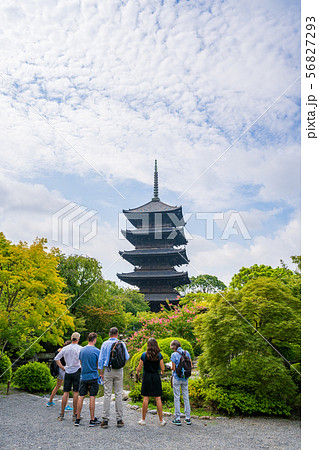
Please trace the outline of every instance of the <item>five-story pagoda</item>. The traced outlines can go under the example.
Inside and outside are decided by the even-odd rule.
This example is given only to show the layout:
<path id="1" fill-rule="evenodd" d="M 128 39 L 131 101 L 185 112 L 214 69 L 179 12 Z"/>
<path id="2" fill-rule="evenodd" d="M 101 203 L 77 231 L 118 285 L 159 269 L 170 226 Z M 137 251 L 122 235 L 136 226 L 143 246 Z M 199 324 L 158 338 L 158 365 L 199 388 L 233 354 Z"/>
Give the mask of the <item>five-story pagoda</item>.
<path id="1" fill-rule="evenodd" d="M 138 287 L 141 293 L 145 295 L 145 301 L 150 302 L 151 311 L 159 311 L 161 303 L 168 301 L 176 305 L 180 299 L 175 287 L 190 283 L 187 272 L 178 272 L 174 266 L 180 266 L 188 263 L 185 246 L 187 242 L 184 232 L 185 223 L 183 218 L 182 207 L 171 206 L 160 201 L 158 194 L 158 182 L 157 161 L 155 161 L 154 184 L 154 196 L 151 201 L 139 207 L 123 211 L 128 221 L 133 225 L 134 229 L 121 230 L 123 234 L 129 242 L 135 246 L 134 250 L 119 252 L 121 256 L 135 267 L 133 272 L 117 274 L 118 278 L 125 282 Z"/>

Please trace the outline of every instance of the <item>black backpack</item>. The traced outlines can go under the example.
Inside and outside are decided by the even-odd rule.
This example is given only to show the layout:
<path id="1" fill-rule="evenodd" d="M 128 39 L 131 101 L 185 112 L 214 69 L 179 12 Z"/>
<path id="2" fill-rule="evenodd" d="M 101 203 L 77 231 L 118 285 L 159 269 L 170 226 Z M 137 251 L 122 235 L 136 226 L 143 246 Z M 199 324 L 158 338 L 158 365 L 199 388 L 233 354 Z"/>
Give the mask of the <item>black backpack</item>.
<path id="1" fill-rule="evenodd" d="M 191 375 L 191 359 L 187 356 L 185 351 L 182 352 L 178 352 L 181 356 L 178 366 L 176 368 L 176 375 L 180 378 L 189 378 Z"/>
<path id="2" fill-rule="evenodd" d="M 121 341 L 117 341 L 113 344 L 112 344 L 110 357 L 109 366 L 114 369 L 119 369 L 124 367 L 126 362 L 125 352 L 125 348 L 123 343 Z"/>
<path id="3" fill-rule="evenodd" d="M 50 372 L 53 377 L 57 377 L 59 374 L 59 367 L 54 359 L 51 363 L 50 368 Z"/>

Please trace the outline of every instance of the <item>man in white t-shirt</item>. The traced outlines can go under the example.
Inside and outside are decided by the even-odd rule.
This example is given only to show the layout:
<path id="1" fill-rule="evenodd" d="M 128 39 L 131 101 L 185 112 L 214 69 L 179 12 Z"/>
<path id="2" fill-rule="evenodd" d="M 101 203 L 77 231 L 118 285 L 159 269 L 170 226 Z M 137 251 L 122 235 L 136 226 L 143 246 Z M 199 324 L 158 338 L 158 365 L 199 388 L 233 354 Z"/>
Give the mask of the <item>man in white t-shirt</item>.
<path id="1" fill-rule="evenodd" d="M 68 401 L 70 391 L 73 390 L 73 411 L 76 412 L 77 410 L 77 406 L 79 391 L 80 380 L 81 370 L 81 366 L 79 358 L 79 354 L 82 347 L 78 343 L 80 339 L 80 335 L 78 332 L 74 332 L 71 337 L 71 344 L 65 347 L 56 355 L 55 360 L 57 364 L 65 373 L 64 384 L 63 389 L 64 393 L 62 399 L 61 412 L 58 418 L 60 421 L 64 420 L 64 411 Z M 63 356 L 66 364 L 64 367 L 60 361 Z M 76 420 L 76 413 L 73 416 L 73 420 Z"/>

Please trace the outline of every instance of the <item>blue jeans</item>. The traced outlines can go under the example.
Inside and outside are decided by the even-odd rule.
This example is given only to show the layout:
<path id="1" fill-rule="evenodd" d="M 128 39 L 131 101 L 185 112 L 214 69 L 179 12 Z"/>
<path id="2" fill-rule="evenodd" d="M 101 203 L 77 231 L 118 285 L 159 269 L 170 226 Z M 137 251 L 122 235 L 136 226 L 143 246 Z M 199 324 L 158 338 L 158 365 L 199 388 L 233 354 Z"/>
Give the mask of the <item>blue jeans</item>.
<path id="1" fill-rule="evenodd" d="M 184 411 L 185 413 L 186 419 L 190 419 L 190 415 L 191 413 L 189 400 L 188 385 L 188 379 L 178 379 L 175 377 L 173 377 L 173 387 L 174 399 L 175 417 L 176 419 L 180 419 L 180 391 L 181 389 L 184 403 Z"/>

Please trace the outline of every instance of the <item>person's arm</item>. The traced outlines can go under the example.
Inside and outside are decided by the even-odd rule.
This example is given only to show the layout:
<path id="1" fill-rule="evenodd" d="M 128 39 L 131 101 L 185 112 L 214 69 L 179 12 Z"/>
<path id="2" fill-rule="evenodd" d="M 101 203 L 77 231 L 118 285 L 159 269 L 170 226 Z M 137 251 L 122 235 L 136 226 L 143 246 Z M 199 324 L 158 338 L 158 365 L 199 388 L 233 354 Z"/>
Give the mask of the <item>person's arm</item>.
<path id="1" fill-rule="evenodd" d="M 56 363 L 59 367 L 60 368 L 64 371 L 65 371 L 65 368 L 62 364 L 60 360 L 56 360 Z"/>
<path id="2" fill-rule="evenodd" d="M 61 359 L 62 359 L 64 353 L 63 350 L 63 348 L 55 357 L 54 359 L 56 362 L 59 368 L 60 368 L 64 371 L 65 371 L 65 367 L 62 364 L 60 360 Z"/>
<path id="3" fill-rule="evenodd" d="M 161 374 L 163 375 L 165 371 L 165 367 L 164 363 L 163 358 L 160 360 L 160 364 Z"/>
<path id="4" fill-rule="evenodd" d="M 143 361 L 144 360 L 140 359 L 138 366 L 136 370 L 137 375 L 139 376 L 140 373 L 142 369 L 143 365 Z"/>
<path id="5" fill-rule="evenodd" d="M 172 363 L 172 371 L 175 371 L 176 369 L 176 365 L 173 361 Z"/>
<path id="6" fill-rule="evenodd" d="M 98 367 L 100 375 L 103 376 L 104 374 L 105 356 L 106 351 L 106 347 L 103 342 L 99 355 L 98 360 Z"/>

